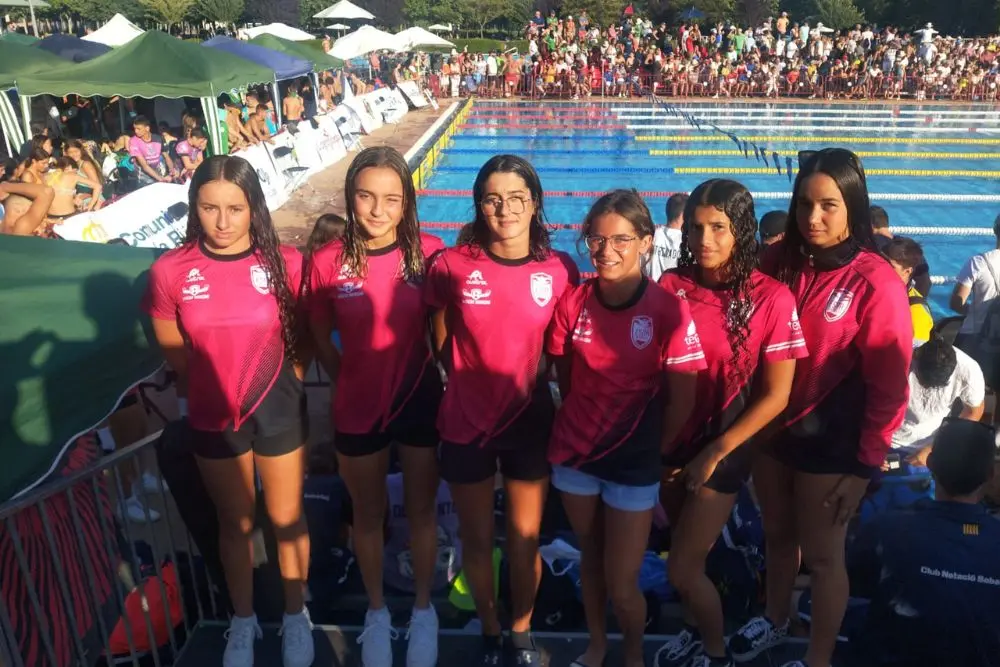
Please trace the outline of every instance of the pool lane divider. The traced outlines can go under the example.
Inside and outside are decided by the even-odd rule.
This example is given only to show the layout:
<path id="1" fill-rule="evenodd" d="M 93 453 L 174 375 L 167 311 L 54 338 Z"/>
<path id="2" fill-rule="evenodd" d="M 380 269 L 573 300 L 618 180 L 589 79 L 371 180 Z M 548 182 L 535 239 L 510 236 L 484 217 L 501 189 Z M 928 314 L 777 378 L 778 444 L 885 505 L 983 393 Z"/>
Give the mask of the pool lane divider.
<path id="1" fill-rule="evenodd" d="M 773 167 L 732 167 L 728 166 L 710 167 L 633 167 L 611 166 L 609 167 L 541 167 L 536 169 L 543 174 L 594 174 L 675 175 L 770 175 L 777 170 Z M 948 177 L 960 177 L 994 179 L 1000 179 L 1000 170 L 948 170 L 894 169 L 872 168 L 864 170 L 868 176 Z M 471 166 L 440 167 L 437 172 L 450 174 L 477 173 L 481 167 Z M 792 169 L 793 173 L 797 173 L 797 169 Z"/>
<path id="2" fill-rule="evenodd" d="M 1000 153 L 941 152 L 874 151 L 855 151 L 856 155 L 863 158 L 892 158 L 915 159 L 1000 159 Z M 734 157 L 743 155 L 742 151 L 706 149 L 702 150 L 693 150 L 649 149 L 648 155 L 658 157 L 683 156 L 719 156 Z M 453 149 L 453 152 L 469 151 L 473 149 Z M 552 153 L 565 154 L 567 151 L 552 151 Z M 602 153 L 607 151 L 593 151 Z M 530 151 L 536 153 L 542 151 Z"/>
<path id="3" fill-rule="evenodd" d="M 1000 202 L 1000 195 L 913 193 L 870 193 L 870 198 L 874 201 L 905 201 L 916 202 L 929 201 L 967 203 L 978 203 L 983 202 L 996 203 Z M 595 199 L 606 194 L 606 191 L 548 191 L 544 193 L 546 198 L 560 198 Z M 462 189 L 422 189 L 416 193 L 421 196 L 454 197 L 471 198 L 473 191 Z M 791 191 L 762 191 L 751 193 L 754 198 L 760 200 L 791 200 Z M 639 191 L 639 195 L 646 198 L 667 198 L 675 194 L 689 194 L 685 191 Z"/>
<path id="4" fill-rule="evenodd" d="M 567 130 L 578 129 L 592 132 L 595 130 L 601 131 L 606 130 L 625 130 L 629 128 L 623 123 L 602 123 L 598 126 L 583 124 L 573 126 L 572 124 L 562 123 L 539 124 L 533 123 L 509 123 L 495 124 L 463 123 L 459 129 L 485 129 L 496 130 L 519 129 L 546 130 Z"/>
<path id="5" fill-rule="evenodd" d="M 820 141 L 832 143 L 883 144 L 980 145 L 1000 145 L 1000 139 L 976 138 L 910 137 L 878 137 L 832 136 L 815 137 L 778 135 L 751 135 L 742 139 L 753 142 L 784 142 L 799 143 Z M 724 135 L 635 135 L 634 140 L 638 142 L 714 142 L 731 141 L 731 137 Z"/>
<path id="6" fill-rule="evenodd" d="M 993 228 L 975 227 L 939 227 L 905 226 L 891 226 L 891 232 L 898 235 L 916 236 L 994 236 Z M 469 223 L 456 221 L 451 222 L 439 221 L 420 221 L 420 227 L 427 229 L 459 230 Z M 579 231 L 583 225 L 575 223 L 550 223 L 546 226 L 552 231 Z"/>
<path id="7" fill-rule="evenodd" d="M 430 127 L 404 156 L 411 169 L 414 188 L 418 190 L 429 182 L 434 168 L 440 159 L 444 150 L 451 144 L 451 139 L 458 131 L 472 107 L 472 99 L 468 98 L 463 102 L 454 104 Z M 415 168 L 412 162 L 419 158 L 419 163 Z M 420 153 L 426 149 L 425 153 L 420 158 Z"/>

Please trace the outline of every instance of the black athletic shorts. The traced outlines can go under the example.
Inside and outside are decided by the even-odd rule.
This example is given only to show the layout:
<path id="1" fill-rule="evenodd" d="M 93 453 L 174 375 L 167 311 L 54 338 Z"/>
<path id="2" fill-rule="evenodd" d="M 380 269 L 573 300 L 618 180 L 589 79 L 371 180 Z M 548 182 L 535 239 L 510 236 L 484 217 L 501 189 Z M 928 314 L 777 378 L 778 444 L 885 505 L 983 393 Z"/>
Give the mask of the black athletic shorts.
<path id="1" fill-rule="evenodd" d="M 295 375 L 292 363 L 285 362 L 274 384 L 253 413 L 235 431 L 231 423 L 224 431 L 204 431 L 191 429 L 192 446 L 195 454 L 203 458 L 216 459 L 234 458 L 252 451 L 257 455 L 274 457 L 288 454 L 303 446 L 308 437 L 309 425 L 305 394 L 301 383 Z"/>
<path id="2" fill-rule="evenodd" d="M 436 423 L 443 392 L 440 374 L 435 364 L 429 362 L 424 369 L 416 389 L 396 415 L 384 429 L 378 428 L 365 434 L 353 434 L 335 430 L 334 445 L 338 454 L 350 457 L 356 457 L 374 454 L 387 448 L 394 441 L 406 446 L 421 447 L 437 447 L 440 441 Z"/>
<path id="3" fill-rule="evenodd" d="M 749 478 L 750 474 L 753 454 L 751 445 L 744 445 L 732 452 L 720 461 L 713 474 L 705 484 L 707 488 L 722 494 L 736 494 Z M 696 450 L 679 456 L 674 453 L 662 456 L 662 463 L 665 468 L 676 469 L 682 469 L 690 463 L 701 451 Z"/>
<path id="4" fill-rule="evenodd" d="M 540 380 L 531 401 L 521 414 L 505 429 L 486 442 L 480 440 L 469 443 L 441 442 L 439 450 L 439 467 L 441 476 L 445 481 L 455 484 L 474 484 L 493 478 L 498 471 L 506 478 L 519 481 L 536 481 L 546 479 L 552 470 L 548 461 L 548 446 L 555 415 L 555 407 L 547 381 Z"/>

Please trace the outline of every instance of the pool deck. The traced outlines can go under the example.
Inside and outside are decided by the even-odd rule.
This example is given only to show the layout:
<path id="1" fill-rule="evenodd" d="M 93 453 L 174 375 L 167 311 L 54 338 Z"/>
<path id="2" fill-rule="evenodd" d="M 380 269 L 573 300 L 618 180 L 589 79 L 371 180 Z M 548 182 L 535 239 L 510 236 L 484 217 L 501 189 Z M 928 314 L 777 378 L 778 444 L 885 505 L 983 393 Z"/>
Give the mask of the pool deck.
<path id="1" fill-rule="evenodd" d="M 349 152 L 347 156 L 309 179 L 306 184 L 293 193 L 289 201 L 277 211 L 272 211 L 272 218 L 283 243 L 299 246 L 304 245 L 317 217 L 326 213 L 344 214 L 345 208 L 343 193 L 347 170 L 356 153 Z M 393 147 L 403 153 L 413 146 L 439 116 L 445 112 L 449 105 L 445 102 L 438 111 L 428 107 L 410 111 L 397 125 L 385 125 L 362 139 L 365 147 L 385 145 Z"/>

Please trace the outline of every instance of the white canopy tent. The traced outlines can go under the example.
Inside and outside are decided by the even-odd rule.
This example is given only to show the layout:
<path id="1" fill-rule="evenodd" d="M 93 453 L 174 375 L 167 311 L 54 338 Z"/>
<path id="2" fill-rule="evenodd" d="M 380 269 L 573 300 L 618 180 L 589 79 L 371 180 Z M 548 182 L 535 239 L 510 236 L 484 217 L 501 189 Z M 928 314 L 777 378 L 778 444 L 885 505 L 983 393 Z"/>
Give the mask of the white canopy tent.
<path id="1" fill-rule="evenodd" d="M 372 20 L 376 17 L 369 12 L 354 4 L 348 0 L 340 0 L 340 1 L 316 14 L 312 18 L 336 20 L 351 19 Z"/>
<path id="2" fill-rule="evenodd" d="M 428 30 L 436 32 L 445 32 L 450 33 L 453 31 L 453 27 L 451 23 L 447 24 L 436 24 L 429 26 Z"/>
<path id="3" fill-rule="evenodd" d="M 399 46 L 401 50 L 412 51 L 427 48 L 453 48 L 455 45 L 451 42 L 434 34 L 423 28 L 419 27 L 413 27 L 400 32 L 395 35 Z"/>
<path id="4" fill-rule="evenodd" d="M 262 34 L 268 34 L 288 40 L 293 41 L 302 41 L 313 40 L 314 36 L 302 30 L 287 25 L 282 23 L 273 23 L 245 29 L 244 31 L 248 39 L 252 39 Z"/>
<path id="5" fill-rule="evenodd" d="M 327 25 L 325 29 L 332 30 L 349 30 L 350 26 L 340 23 L 336 23 L 331 25 Z"/>
<path id="6" fill-rule="evenodd" d="M 121 14 L 115 14 L 106 24 L 96 31 L 81 38 L 84 40 L 102 44 L 112 47 L 121 47 L 145 32 Z"/>
<path id="7" fill-rule="evenodd" d="M 387 50 L 396 52 L 406 50 L 399 46 L 396 36 L 369 26 L 362 26 L 357 30 L 336 40 L 328 55 L 347 61 L 355 58 L 366 55 L 374 51 Z"/>

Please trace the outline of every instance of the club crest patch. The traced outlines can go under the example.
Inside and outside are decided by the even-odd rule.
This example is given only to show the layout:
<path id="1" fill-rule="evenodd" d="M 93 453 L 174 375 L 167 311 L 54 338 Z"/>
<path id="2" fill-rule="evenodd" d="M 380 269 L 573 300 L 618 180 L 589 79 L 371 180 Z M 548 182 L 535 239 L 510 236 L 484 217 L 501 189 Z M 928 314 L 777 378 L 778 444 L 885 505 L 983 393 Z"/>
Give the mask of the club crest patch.
<path id="1" fill-rule="evenodd" d="M 636 316 L 632 318 L 631 327 L 631 341 L 635 348 L 641 350 L 645 348 L 651 343 L 653 336 L 653 325 L 652 318 L 648 316 Z"/>
<path id="2" fill-rule="evenodd" d="M 536 304 L 541 307 L 545 306 L 551 301 L 553 294 L 553 290 L 552 286 L 553 282 L 551 275 L 544 273 L 535 273 L 530 275 L 530 287 L 531 295 Z"/>
<path id="3" fill-rule="evenodd" d="M 826 321 L 832 323 L 841 319 L 845 316 L 853 301 L 854 295 L 851 291 L 844 289 L 835 289 L 831 293 L 824 311 L 824 317 Z"/>
<path id="4" fill-rule="evenodd" d="M 270 277 L 268 271 L 263 267 L 259 265 L 252 265 L 250 268 L 251 283 L 258 292 L 265 295 L 270 294 Z"/>

